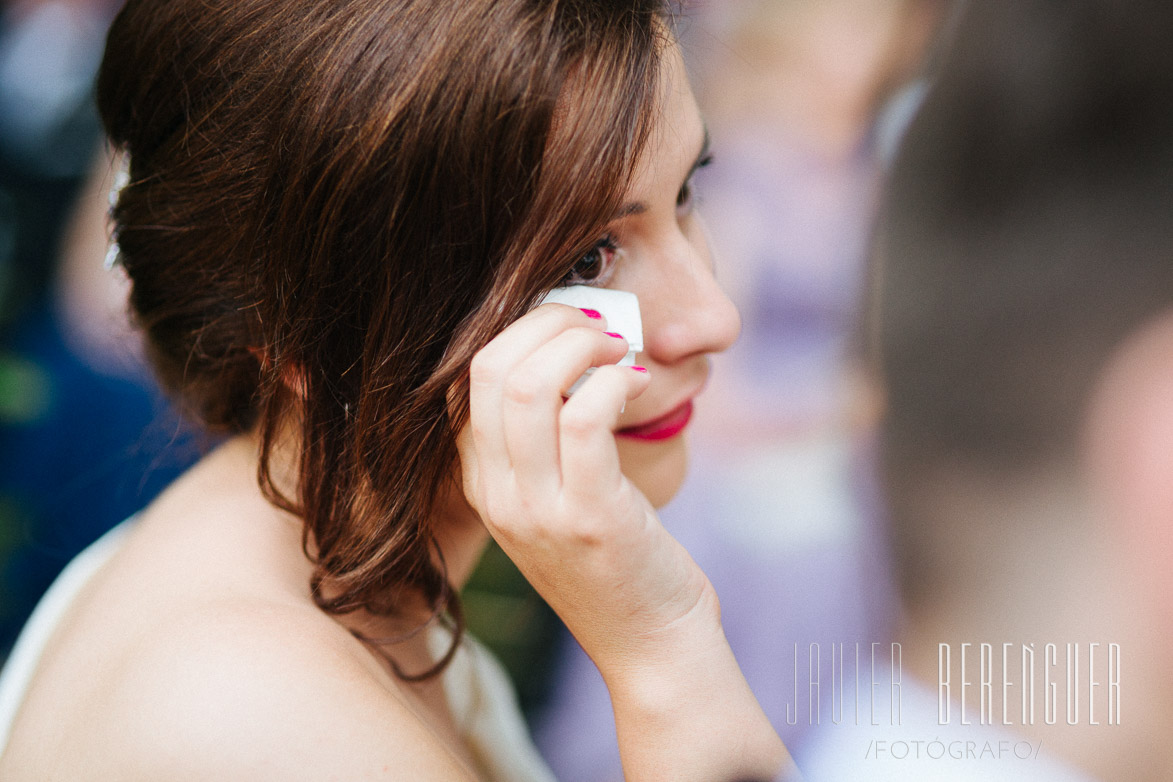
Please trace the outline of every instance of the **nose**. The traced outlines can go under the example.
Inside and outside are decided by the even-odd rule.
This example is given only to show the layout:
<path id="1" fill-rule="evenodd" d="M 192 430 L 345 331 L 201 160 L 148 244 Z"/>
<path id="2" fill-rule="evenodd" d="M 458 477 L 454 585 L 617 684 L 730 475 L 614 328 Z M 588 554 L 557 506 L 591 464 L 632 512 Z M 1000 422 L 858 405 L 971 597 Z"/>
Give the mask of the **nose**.
<path id="1" fill-rule="evenodd" d="M 660 364 L 671 365 L 693 356 L 724 351 L 734 343 L 741 330 L 740 313 L 716 280 L 707 241 L 700 226 L 692 239 L 680 232 L 665 250 L 666 256 L 655 265 L 663 271 L 656 282 L 654 295 L 647 297 L 648 306 L 642 306 L 644 325 L 644 351 L 649 358 Z"/>

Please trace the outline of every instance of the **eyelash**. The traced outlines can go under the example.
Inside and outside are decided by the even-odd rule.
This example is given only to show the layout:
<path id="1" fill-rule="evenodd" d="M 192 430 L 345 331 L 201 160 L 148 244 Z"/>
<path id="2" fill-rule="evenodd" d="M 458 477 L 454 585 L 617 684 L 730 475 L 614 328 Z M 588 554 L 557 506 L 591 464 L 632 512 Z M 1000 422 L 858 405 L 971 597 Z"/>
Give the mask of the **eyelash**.
<path id="1" fill-rule="evenodd" d="M 619 252 L 619 246 L 610 234 L 606 234 L 579 258 L 562 279 L 562 285 L 604 285 L 611 276 L 611 272 L 615 270 L 615 257 Z"/>
<path id="2" fill-rule="evenodd" d="M 693 178 L 696 172 L 712 164 L 713 162 L 713 154 L 708 154 L 698 162 L 692 173 L 682 186 L 677 195 L 676 202 L 676 207 L 678 211 L 682 211 L 689 212 L 695 204 L 696 198 L 694 193 Z"/>
<path id="3" fill-rule="evenodd" d="M 612 235 L 606 234 L 576 262 L 562 280 L 562 285 L 570 285 L 585 284 L 599 286 L 604 285 L 610 277 L 615 267 L 615 257 L 620 251 L 617 243 Z M 713 163 L 713 156 L 709 154 L 700 160 L 677 194 L 676 207 L 678 211 L 690 212 L 696 202 L 692 180 L 695 173 Z"/>

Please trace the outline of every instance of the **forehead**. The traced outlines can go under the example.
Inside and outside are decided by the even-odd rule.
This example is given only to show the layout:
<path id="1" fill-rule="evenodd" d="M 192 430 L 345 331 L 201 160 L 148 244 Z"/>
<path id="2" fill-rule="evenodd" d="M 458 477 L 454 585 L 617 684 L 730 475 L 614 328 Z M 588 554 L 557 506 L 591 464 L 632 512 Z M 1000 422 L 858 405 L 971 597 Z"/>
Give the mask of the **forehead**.
<path id="1" fill-rule="evenodd" d="M 650 138 L 637 166 L 630 192 L 637 193 L 649 190 L 660 177 L 677 178 L 685 174 L 695 158 L 704 141 L 704 125 L 689 80 L 679 45 L 673 43 L 663 52 L 660 97 L 653 119 Z"/>

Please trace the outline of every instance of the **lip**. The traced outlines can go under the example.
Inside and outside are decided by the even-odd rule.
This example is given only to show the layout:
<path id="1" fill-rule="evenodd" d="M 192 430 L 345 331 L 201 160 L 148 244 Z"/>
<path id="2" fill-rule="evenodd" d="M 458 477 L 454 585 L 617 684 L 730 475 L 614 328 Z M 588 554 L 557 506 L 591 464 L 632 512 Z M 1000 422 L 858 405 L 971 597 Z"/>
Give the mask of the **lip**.
<path id="1" fill-rule="evenodd" d="M 615 432 L 616 436 L 645 441 L 660 441 L 669 439 L 681 433 L 690 421 L 693 410 L 692 398 L 690 398 L 664 415 L 638 425 L 623 428 Z"/>

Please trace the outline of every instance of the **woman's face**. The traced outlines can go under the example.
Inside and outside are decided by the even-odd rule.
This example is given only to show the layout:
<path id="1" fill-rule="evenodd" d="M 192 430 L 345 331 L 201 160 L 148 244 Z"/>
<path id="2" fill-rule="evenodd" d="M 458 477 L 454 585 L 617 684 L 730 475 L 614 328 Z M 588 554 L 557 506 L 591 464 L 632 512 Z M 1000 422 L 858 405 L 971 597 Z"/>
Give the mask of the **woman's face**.
<path id="1" fill-rule="evenodd" d="M 692 194 L 692 175 L 708 160 L 707 135 L 677 46 L 666 53 L 663 106 L 618 216 L 608 227 L 605 243 L 595 252 L 597 282 L 607 287 L 632 292 L 639 297 L 644 331 L 644 351 L 635 360 L 649 369 L 651 381 L 648 391 L 626 406 L 616 438 L 623 471 L 656 507 L 665 503 L 679 490 L 688 465 L 685 435 L 694 397 L 703 389 L 709 372 L 708 354 L 727 349 L 741 330 L 738 312 L 715 281 L 706 233 Z"/>

